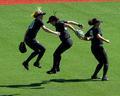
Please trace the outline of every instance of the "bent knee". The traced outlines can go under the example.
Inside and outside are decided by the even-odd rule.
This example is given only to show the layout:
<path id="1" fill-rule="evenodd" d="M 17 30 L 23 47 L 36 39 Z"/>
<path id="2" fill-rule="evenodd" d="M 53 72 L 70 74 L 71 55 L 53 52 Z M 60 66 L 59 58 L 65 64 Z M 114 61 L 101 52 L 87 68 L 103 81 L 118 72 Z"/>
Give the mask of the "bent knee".
<path id="1" fill-rule="evenodd" d="M 43 53 L 47 50 L 43 47 L 38 49 L 39 52 L 43 52 Z"/>
<path id="2" fill-rule="evenodd" d="M 56 58 L 61 56 L 62 55 L 58 53 L 54 53 L 53 56 L 53 57 L 57 57 Z"/>

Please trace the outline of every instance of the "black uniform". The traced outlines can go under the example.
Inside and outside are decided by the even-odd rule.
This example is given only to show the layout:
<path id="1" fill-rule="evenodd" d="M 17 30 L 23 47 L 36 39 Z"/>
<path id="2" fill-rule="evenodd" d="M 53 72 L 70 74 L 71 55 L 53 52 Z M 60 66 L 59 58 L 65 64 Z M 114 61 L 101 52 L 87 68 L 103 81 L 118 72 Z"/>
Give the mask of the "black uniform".
<path id="1" fill-rule="evenodd" d="M 36 61 L 36 62 L 40 62 L 39 61 L 43 55 L 45 51 L 45 50 L 44 46 L 43 46 L 37 42 L 35 38 L 37 34 L 40 29 L 44 24 L 43 23 L 40 19 L 37 18 L 34 20 L 33 21 L 29 26 L 27 30 L 27 32 L 25 38 L 25 42 L 30 48 L 34 50 L 34 51 L 29 57 L 26 61 L 29 62 L 34 56 L 38 55 L 38 57 Z"/>
<path id="2" fill-rule="evenodd" d="M 103 74 L 103 78 L 106 74 L 108 69 L 108 60 L 107 55 L 103 47 L 103 41 L 97 38 L 97 36 L 99 33 L 102 37 L 102 33 L 100 29 L 101 28 L 96 28 L 92 27 L 85 35 L 87 37 L 92 37 L 91 44 L 91 50 L 93 54 L 99 63 L 96 68 L 95 73 L 94 71 L 93 77 L 97 76 L 98 71 L 99 72 L 103 65 L 104 65 Z"/>
<path id="3" fill-rule="evenodd" d="M 67 22 L 64 21 L 58 21 L 55 25 L 56 31 L 60 32 L 61 35 L 59 37 L 61 41 L 61 43 L 58 47 L 54 53 L 53 57 L 54 55 L 53 68 L 53 69 L 57 68 L 58 69 L 60 64 L 61 56 L 61 54 L 72 46 L 72 44 L 73 44 L 71 39 L 70 38 L 70 34 L 68 33 L 66 27 L 65 29 L 65 24 L 63 24 Z"/>

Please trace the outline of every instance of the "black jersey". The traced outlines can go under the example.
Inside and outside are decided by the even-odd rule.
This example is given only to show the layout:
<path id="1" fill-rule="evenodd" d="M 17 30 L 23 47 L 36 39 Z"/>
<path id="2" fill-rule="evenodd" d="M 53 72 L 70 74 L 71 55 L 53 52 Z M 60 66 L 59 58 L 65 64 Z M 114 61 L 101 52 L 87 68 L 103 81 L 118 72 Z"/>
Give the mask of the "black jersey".
<path id="1" fill-rule="evenodd" d="M 36 36 L 41 26 L 42 27 L 44 25 L 41 19 L 37 19 L 36 17 L 35 21 L 34 19 L 30 25 L 29 25 L 26 36 L 27 37 L 31 39 L 34 39 Z"/>
<path id="2" fill-rule="evenodd" d="M 101 28 L 96 28 L 92 27 L 85 35 L 86 37 L 90 37 L 88 36 L 92 37 L 91 44 L 93 46 L 99 46 L 103 45 L 103 41 L 101 39 L 97 38 L 97 36 L 99 33 L 102 37 L 102 33 L 100 29 Z"/>
<path id="3" fill-rule="evenodd" d="M 56 31 L 60 32 L 61 35 L 59 36 L 61 41 L 65 41 L 66 39 L 70 38 L 70 34 L 67 32 L 67 28 L 65 26 L 66 21 L 58 21 L 55 25 Z"/>

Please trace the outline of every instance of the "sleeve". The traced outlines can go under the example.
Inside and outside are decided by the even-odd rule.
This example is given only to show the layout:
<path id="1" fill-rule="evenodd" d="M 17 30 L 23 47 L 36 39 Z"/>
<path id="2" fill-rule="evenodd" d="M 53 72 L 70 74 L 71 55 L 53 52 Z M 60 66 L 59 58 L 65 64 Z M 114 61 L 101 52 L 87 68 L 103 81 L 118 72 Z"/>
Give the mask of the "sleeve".
<path id="1" fill-rule="evenodd" d="M 85 32 L 85 37 L 89 37 L 89 30 L 86 34 Z"/>
<path id="2" fill-rule="evenodd" d="M 93 31 L 91 28 L 85 35 L 85 37 L 90 37 L 94 38 Z"/>
<path id="3" fill-rule="evenodd" d="M 97 29 L 96 32 L 96 34 L 102 34 L 100 29 Z"/>
<path id="4" fill-rule="evenodd" d="M 91 36 L 90 31 L 90 29 L 87 33 L 86 31 L 85 37 L 90 37 Z"/>
<path id="5" fill-rule="evenodd" d="M 96 37 L 99 33 L 102 37 L 102 33 L 100 29 L 97 29 L 95 33 L 95 35 Z"/>
<path id="6" fill-rule="evenodd" d="M 38 26 L 43 26 L 44 25 L 43 21 L 42 21 L 38 19 L 36 21 Z"/>

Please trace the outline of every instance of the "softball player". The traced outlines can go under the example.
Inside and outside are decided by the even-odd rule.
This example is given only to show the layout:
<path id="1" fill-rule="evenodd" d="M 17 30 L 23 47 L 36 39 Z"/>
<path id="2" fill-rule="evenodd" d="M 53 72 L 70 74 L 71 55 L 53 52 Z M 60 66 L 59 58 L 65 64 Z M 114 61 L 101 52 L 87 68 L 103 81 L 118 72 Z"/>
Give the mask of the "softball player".
<path id="1" fill-rule="evenodd" d="M 97 75 L 98 73 L 101 69 L 103 66 L 103 73 L 102 80 L 104 81 L 108 80 L 107 76 L 108 66 L 109 66 L 108 59 L 107 55 L 103 46 L 103 41 L 108 42 L 106 43 L 110 43 L 110 41 L 106 39 L 103 37 L 102 38 L 102 33 L 100 27 L 100 25 L 102 21 L 99 20 L 95 18 L 91 19 L 93 20 L 88 21 L 88 24 L 93 27 L 91 28 L 90 29 L 85 35 L 86 40 L 91 40 L 91 50 L 93 54 L 97 60 L 99 64 L 97 66 L 95 70 L 95 71 L 91 77 L 91 79 L 98 79 Z"/>
<path id="2" fill-rule="evenodd" d="M 34 19 L 35 18 L 29 26 L 27 30 L 24 38 L 24 42 L 32 49 L 34 50 L 30 56 L 23 62 L 23 65 L 25 69 L 29 70 L 29 64 L 30 60 L 36 56 L 37 55 L 38 55 L 37 59 L 34 64 L 34 66 L 40 68 L 41 67 L 39 61 L 40 61 L 42 57 L 45 52 L 45 47 L 41 44 L 36 41 L 36 39 L 35 39 L 37 34 L 41 27 L 44 31 L 49 32 L 51 33 L 59 36 L 61 34 L 57 32 L 55 32 L 53 31 L 45 27 L 45 26 L 42 20 L 43 20 L 43 15 L 47 14 L 45 13 L 40 10 L 39 10 L 37 11 L 33 14 Z"/>
<path id="3" fill-rule="evenodd" d="M 54 27 L 55 25 L 56 31 L 60 32 L 60 36 L 59 37 L 61 41 L 61 43 L 55 51 L 53 55 L 53 68 L 52 66 L 51 70 L 47 71 L 48 74 L 55 74 L 55 73 L 60 71 L 60 66 L 61 56 L 63 52 L 64 52 L 70 48 L 71 48 L 71 47 L 73 43 L 70 37 L 70 34 L 68 32 L 66 27 L 67 27 L 71 29 L 75 32 L 77 31 L 69 24 L 71 24 L 76 25 L 80 27 L 81 27 L 83 26 L 73 21 L 64 21 L 58 20 L 60 19 L 55 16 L 50 16 L 48 22 L 46 23 L 49 23 L 53 25 Z"/>

